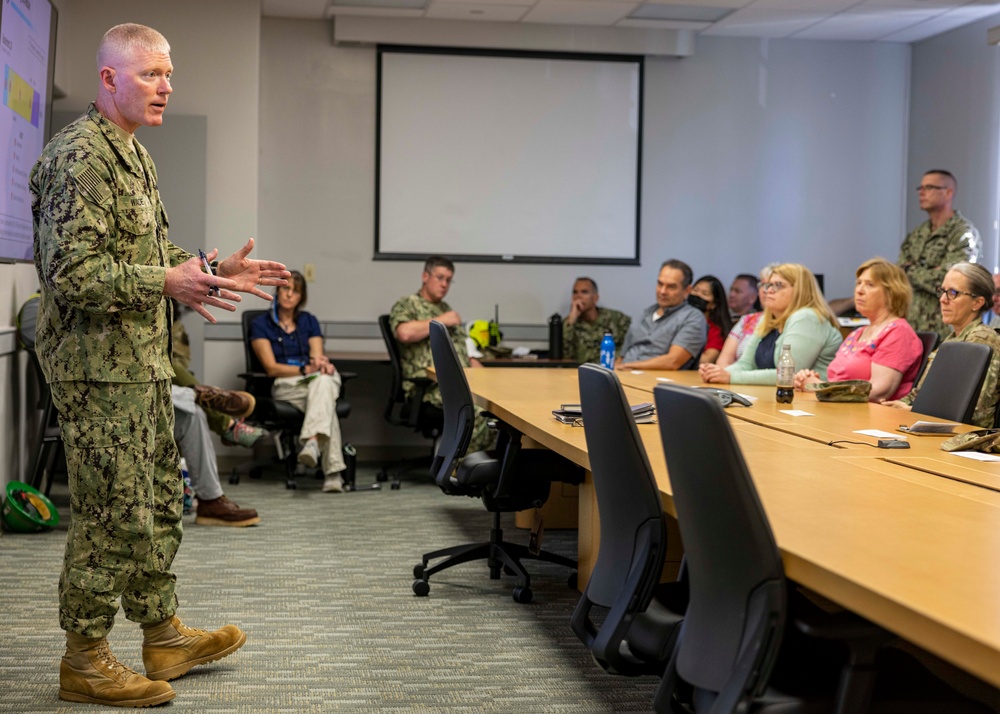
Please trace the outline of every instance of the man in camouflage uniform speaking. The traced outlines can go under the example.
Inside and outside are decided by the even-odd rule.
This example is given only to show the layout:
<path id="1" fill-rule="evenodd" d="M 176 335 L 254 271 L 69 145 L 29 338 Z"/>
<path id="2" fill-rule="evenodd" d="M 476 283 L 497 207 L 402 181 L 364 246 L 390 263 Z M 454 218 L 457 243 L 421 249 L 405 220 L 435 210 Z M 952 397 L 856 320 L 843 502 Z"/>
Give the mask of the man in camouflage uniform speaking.
<path id="1" fill-rule="evenodd" d="M 400 298 L 390 311 L 390 326 L 400 346 L 405 393 L 409 396 L 416 386 L 409 380 L 427 378 L 427 370 L 433 363 L 429 337 L 431 320 L 435 320 L 447 326 L 460 361 L 466 367 L 482 367 L 481 362 L 468 356 L 465 329 L 460 315 L 444 301 L 454 276 L 454 266 L 451 260 L 440 256 L 431 256 L 425 261 L 421 288 L 417 293 Z M 488 448 L 493 437 L 477 406 L 475 424 L 468 451 L 472 452 Z M 439 387 L 435 384 L 428 387 L 423 400 L 441 409 L 442 403 Z"/>
<path id="2" fill-rule="evenodd" d="M 934 169 L 925 173 L 917 189 L 920 208 L 927 212 L 929 220 L 921 224 L 906 237 L 902 245 L 898 263 L 906 273 L 913 289 L 913 300 L 907 319 L 915 330 L 937 331 L 943 340 L 953 332 L 941 320 L 940 306 L 936 292 L 949 268 L 954 264 L 965 261 L 976 263 L 982 258 L 980 237 L 976 228 L 952 206 L 957 184 L 953 175 L 945 170 Z"/>
<path id="3" fill-rule="evenodd" d="M 620 350 L 631 323 L 631 318 L 616 310 L 598 306 L 599 295 L 596 282 L 588 277 L 581 277 L 576 279 L 573 286 L 570 313 L 563 321 L 562 329 L 563 339 L 563 354 L 565 358 L 579 362 L 599 362 L 600 346 L 606 331 L 611 331 L 615 343 L 616 353 Z"/>
<path id="4" fill-rule="evenodd" d="M 34 259 L 42 291 L 37 329 L 37 352 L 59 414 L 71 494 L 71 519 L 59 589 L 60 625 L 67 633 L 67 651 L 60 664 L 60 699 L 118 706 L 148 706 L 168 701 L 176 695 L 167 681 L 237 650 L 247 638 L 235 625 L 211 633 L 189 628 L 177 618 L 172 562 L 180 542 L 183 487 L 173 432 L 170 353 L 171 296 L 214 322 L 206 305 L 233 311 L 240 291 L 271 299 L 259 286 L 283 284 L 288 274 L 280 263 L 247 259 L 253 240 L 217 266 L 216 276 L 202 270 L 200 261 L 167 240 L 168 221 L 158 193 L 155 168 L 146 150 L 132 137 L 137 126 L 160 126 L 171 89 L 170 47 L 161 34 L 145 26 L 118 25 L 105 34 L 98 51 L 99 87 L 95 104 L 48 143 L 30 176 L 35 237 Z M 118 662 L 105 640 L 117 614 L 119 597 L 127 618 L 142 625 L 144 677 Z"/>

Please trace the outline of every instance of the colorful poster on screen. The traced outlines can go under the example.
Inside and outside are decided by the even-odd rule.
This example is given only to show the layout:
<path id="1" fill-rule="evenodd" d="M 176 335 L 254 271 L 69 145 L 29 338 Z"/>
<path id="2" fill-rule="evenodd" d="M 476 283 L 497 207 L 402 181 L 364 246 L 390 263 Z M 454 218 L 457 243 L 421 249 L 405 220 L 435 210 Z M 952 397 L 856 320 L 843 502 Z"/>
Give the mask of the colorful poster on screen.
<path id="1" fill-rule="evenodd" d="M 49 72 L 52 11 L 48 0 L 3 0 L 0 22 L 0 64 L 4 81 L 2 101 L 0 108 L 0 149 L 3 153 L 3 185 L 0 191 L 0 257 L 32 260 L 32 223 L 28 179 L 31 169 L 44 147 L 47 105 L 46 100 Z"/>

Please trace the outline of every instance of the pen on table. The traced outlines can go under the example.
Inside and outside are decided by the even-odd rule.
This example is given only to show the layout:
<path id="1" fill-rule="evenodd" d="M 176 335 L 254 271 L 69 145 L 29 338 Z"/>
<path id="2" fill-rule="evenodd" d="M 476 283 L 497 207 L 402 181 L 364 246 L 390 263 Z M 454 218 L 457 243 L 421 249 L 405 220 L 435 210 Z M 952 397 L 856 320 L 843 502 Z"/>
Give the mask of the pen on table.
<path id="1" fill-rule="evenodd" d="M 207 272 L 214 275 L 214 272 L 203 250 L 199 248 L 198 252 L 201 260 L 206 271 Z M 220 294 L 219 287 L 212 285 L 209 290 L 209 295 L 218 297 Z"/>

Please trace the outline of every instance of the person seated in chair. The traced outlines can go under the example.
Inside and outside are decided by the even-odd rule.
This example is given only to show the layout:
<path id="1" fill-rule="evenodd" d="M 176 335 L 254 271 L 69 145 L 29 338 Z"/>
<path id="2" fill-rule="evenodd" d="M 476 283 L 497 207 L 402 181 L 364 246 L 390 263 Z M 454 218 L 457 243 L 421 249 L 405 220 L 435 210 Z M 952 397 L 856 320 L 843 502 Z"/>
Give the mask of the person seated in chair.
<path id="1" fill-rule="evenodd" d="M 981 265 L 968 262 L 959 262 L 949 269 L 937 291 L 942 323 L 952 331 L 945 341 L 974 342 L 988 345 L 993 352 L 970 423 L 982 428 L 993 428 L 1000 392 L 1000 335 L 993 329 L 983 324 L 982 315 L 992 306 L 993 282 L 990 273 Z M 933 363 L 936 350 L 930 357 L 920 381 L 909 393 L 900 399 L 882 402 L 887 406 L 910 410 Z"/>
<path id="2" fill-rule="evenodd" d="M 216 452 L 212 443 L 206 413 L 198 404 L 198 396 L 194 389 L 172 385 L 172 397 L 174 409 L 174 438 L 181 455 L 186 460 L 194 492 L 198 500 L 195 523 L 203 525 L 242 527 L 258 524 L 261 519 L 253 508 L 241 508 L 225 496 L 219 480 Z"/>
<path id="3" fill-rule="evenodd" d="M 610 331 L 614 339 L 616 350 L 620 350 L 631 323 L 631 318 L 616 310 L 598 306 L 599 296 L 597 283 L 589 277 L 578 277 L 573 285 L 570 312 L 562 322 L 563 352 L 564 358 L 583 363 L 590 362 L 599 363 L 601 342 L 606 332 Z"/>
<path id="4" fill-rule="evenodd" d="M 172 346 L 171 365 L 174 371 L 173 385 L 193 388 L 196 395 L 196 402 L 205 412 L 209 429 L 220 436 L 224 445 L 237 445 L 249 448 L 267 434 L 266 430 L 245 423 L 244 419 L 254 411 L 255 398 L 247 392 L 222 389 L 218 387 L 200 384 L 190 369 L 191 352 L 190 341 L 180 317 L 184 308 L 177 301 L 173 300 L 174 317 L 171 332 L 171 342 Z"/>
<path id="5" fill-rule="evenodd" d="M 451 259 L 439 256 L 431 256 L 425 261 L 420 291 L 397 300 L 390 312 L 390 327 L 400 347 L 405 392 L 409 396 L 416 387 L 411 380 L 426 378 L 428 369 L 433 363 L 429 337 L 431 320 L 435 320 L 445 325 L 448 329 L 460 360 L 464 366 L 481 367 L 481 362 L 468 356 L 465 330 L 460 315 L 444 301 L 454 276 L 455 269 Z M 489 448 L 495 437 L 489 429 L 481 409 L 477 406 L 475 424 L 468 451 L 473 452 Z M 424 401 L 440 409 L 442 402 L 439 388 L 435 383 L 424 392 Z"/>
<path id="6" fill-rule="evenodd" d="M 341 431 L 336 409 L 341 387 L 341 377 L 324 353 L 324 340 L 317 318 L 303 309 L 307 301 L 306 281 L 300 272 L 292 271 L 287 284 L 278 288 L 271 309 L 254 320 L 251 326 L 251 346 L 267 375 L 273 378 L 272 396 L 276 399 L 289 402 L 305 414 L 299 438 L 303 446 L 298 456 L 299 463 L 310 468 L 321 465 L 325 478 L 322 490 L 326 492 L 341 492 L 345 489 L 342 473 L 346 467 L 342 449 Z"/>

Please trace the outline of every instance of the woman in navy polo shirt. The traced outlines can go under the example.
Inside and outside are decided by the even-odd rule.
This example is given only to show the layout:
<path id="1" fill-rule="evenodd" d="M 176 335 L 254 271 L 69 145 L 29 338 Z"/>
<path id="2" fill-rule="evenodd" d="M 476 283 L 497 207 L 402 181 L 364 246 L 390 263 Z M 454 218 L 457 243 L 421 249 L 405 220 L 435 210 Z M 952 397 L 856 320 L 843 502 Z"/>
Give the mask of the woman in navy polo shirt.
<path id="1" fill-rule="evenodd" d="M 341 473 L 345 467 L 342 451 L 341 433 L 336 408 L 341 386 L 341 377 L 324 353 L 324 341 L 317 318 L 303 309 L 307 300 L 307 288 L 303 274 L 293 270 L 286 285 L 278 288 L 270 310 L 253 321 L 251 328 L 251 345 L 268 376 L 273 377 L 272 397 L 289 402 L 306 414 L 299 438 L 303 446 L 298 456 L 299 463 L 311 468 L 321 464 L 325 476 L 323 492 L 342 492 L 344 485 Z"/>

